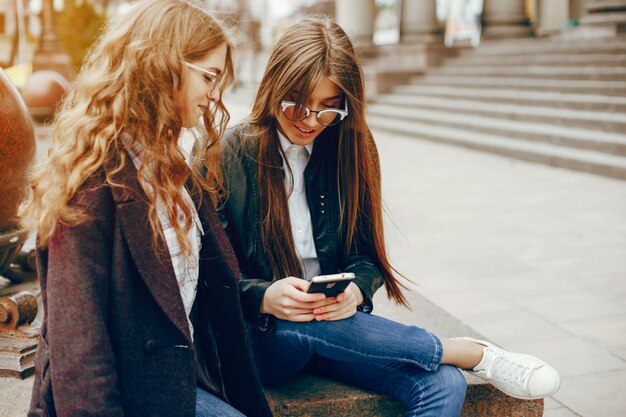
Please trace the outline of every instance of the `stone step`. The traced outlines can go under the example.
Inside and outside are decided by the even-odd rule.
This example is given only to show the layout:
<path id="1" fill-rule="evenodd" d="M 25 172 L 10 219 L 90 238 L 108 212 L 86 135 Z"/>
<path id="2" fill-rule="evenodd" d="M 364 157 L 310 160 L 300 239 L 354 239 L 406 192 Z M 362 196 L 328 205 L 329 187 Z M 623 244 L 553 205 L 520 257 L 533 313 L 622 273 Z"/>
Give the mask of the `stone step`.
<path id="1" fill-rule="evenodd" d="M 584 25 L 611 25 L 624 24 L 626 21 L 626 10 L 621 12 L 616 12 L 604 14 L 602 13 L 588 15 L 584 16 L 580 19 L 580 23 Z"/>
<path id="2" fill-rule="evenodd" d="M 565 108 L 583 110 L 626 112 L 626 96 L 611 96 L 596 94 L 565 93 L 544 91 L 533 91 L 518 89 L 494 88 L 478 88 L 454 86 L 450 87 L 444 85 L 413 84 L 409 85 L 399 85 L 392 88 L 392 93 L 406 95 L 425 95 L 449 97 L 485 101 L 531 105 L 540 105 L 559 108 Z"/>
<path id="3" fill-rule="evenodd" d="M 391 398 L 371 392 L 362 390 L 337 382 L 313 375 L 297 376 L 282 384 L 266 389 L 266 395 L 273 413 L 274 417 L 306 417 L 315 416 L 352 417 L 356 416 L 363 417 L 402 417 L 404 412 L 404 406 Z M 519 417 L 541 417 L 543 413 L 543 400 L 533 401 L 520 400 L 507 396 L 488 384 L 478 382 L 468 381 L 468 388 L 465 401 L 462 408 L 461 417 L 489 417 L 496 416 Z"/>
<path id="4" fill-rule="evenodd" d="M 400 119 L 372 114 L 367 118 L 372 128 L 393 132 L 421 139 L 450 144 L 543 164 L 601 175 L 619 179 L 626 180 L 626 158 L 593 151 L 576 149 L 545 143 L 540 143 L 529 140 L 518 139 L 500 135 L 469 131 L 468 129 L 456 128 L 411 120 Z"/>
<path id="5" fill-rule="evenodd" d="M 314 375 L 301 375 L 275 386 L 266 389 L 266 393 L 271 409 L 276 417 L 304 417 L 321 416 L 344 417 L 397 417 L 403 416 L 404 408 L 402 404 L 386 396 L 359 389 Z M 519 417 L 540 417 L 543 413 L 543 400 L 526 401 L 513 398 L 499 391 L 489 384 L 471 375 L 465 374 L 469 386 L 461 414 L 462 417 L 491 417 L 496 416 Z M 406 319 L 408 310 L 394 308 L 382 303 L 377 307 L 378 314 L 402 322 L 425 328 L 442 337 L 468 336 L 484 339 L 481 335 L 415 291 L 406 292 L 411 307 L 409 323 Z"/>
<path id="6" fill-rule="evenodd" d="M 566 66 L 573 66 L 626 67 L 626 54 L 616 54 L 610 55 L 597 53 L 593 54 L 566 54 L 562 53 L 546 54 L 541 53 L 533 55 L 500 55 L 486 56 L 477 54 L 445 59 L 445 66 L 484 66 L 488 65 L 499 66 L 510 66 L 517 65 L 524 66 L 543 65 Z"/>
<path id="7" fill-rule="evenodd" d="M 447 111 L 438 111 L 419 108 L 401 107 L 390 105 L 373 104 L 369 107 L 368 114 L 374 116 L 414 121 L 457 128 L 509 137 L 529 140 L 580 149 L 585 149 L 615 155 L 626 156 L 626 135 L 615 133 L 582 129 L 543 123 L 532 123 L 459 113 L 452 114 Z"/>
<path id="8" fill-rule="evenodd" d="M 534 38 L 516 39 L 507 39 L 506 42 L 495 41 L 482 41 L 479 47 L 472 49 L 463 49 L 459 50 L 459 56 L 473 55 L 496 56 L 530 55 L 556 53 L 573 54 L 622 54 L 626 53 L 626 37 L 617 37 L 614 39 L 600 39 L 596 40 L 580 39 L 540 39 Z"/>
<path id="9" fill-rule="evenodd" d="M 595 1 L 589 2 L 584 6 L 588 13 L 609 12 L 617 10 L 626 10 L 626 1 L 622 0 L 593 0 Z"/>
<path id="10" fill-rule="evenodd" d="M 428 74 L 440 74 L 466 76 L 518 77 L 530 78 L 551 79 L 590 80 L 626 81 L 626 68 L 616 67 L 586 67 L 531 65 L 529 66 L 470 66 L 466 67 L 446 66 L 431 69 Z"/>
<path id="11" fill-rule="evenodd" d="M 416 115 L 420 109 L 446 111 L 452 114 L 461 113 L 467 115 L 478 115 L 510 120 L 551 124 L 610 132 L 615 132 L 619 133 L 626 132 L 626 114 L 622 113 L 564 109 L 542 106 L 534 106 L 515 104 L 506 104 L 483 101 L 467 100 L 430 96 L 421 98 L 411 95 L 386 95 L 378 98 L 377 103 L 372 105 L 373 107 L 387 105 L 399 110 L 409 111 L 411 109 L 415 110 Z"/>
<path id="12" fill-rule="evenodd" d="M 437 74 L 429 74 L 423 77 L 419 77 L 411 78 L 410 82 L 414 84 L 424 84 L 450 86 L 473 87 L 479 87 L 532 90 L 539 91 L 547 91 L 567 93 L 584 93 L 597 94 L 611 96 L 626 96 L 626 81 L 582 80 L 558 79 L 543 79 L 520 77 L 502 77 L 468 76 Z"/>

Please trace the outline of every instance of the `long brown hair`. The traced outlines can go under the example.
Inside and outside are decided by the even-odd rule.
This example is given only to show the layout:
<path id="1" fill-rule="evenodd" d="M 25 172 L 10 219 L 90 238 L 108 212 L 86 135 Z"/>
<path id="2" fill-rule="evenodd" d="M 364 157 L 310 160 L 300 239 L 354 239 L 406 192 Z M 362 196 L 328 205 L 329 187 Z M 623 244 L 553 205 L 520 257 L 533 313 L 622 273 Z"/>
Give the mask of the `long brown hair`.
<path id="1" fill-rule="evenodd" d="M 259 184 L 261 219 L 261 236 L 264 253 L 269 260 L 274 277 L 303 276 L 292 235 L 283 174 L 280 144 L 276 132 L 280 103 L 296 86 L 300 92 L 296 105 L 303 106 L 321 80 L 326 77 L 336 84 L 347 101 L 350 114 L 335 130 L 338 134 L 338 157 L 337 174 L 341 225 L 339 231 L 344 239 L 343 256 L 347 257 L 354 245 L 367 245 L 382 272 L 388 295 L 398 303 L 407 304 L 400 285 L 395 277 L 386 252 L 383 228 L 380 166 L 377 149 L 370 130 L 365 121 L 365 100 L 363 72 L 350 40 L 342 28 L 329 18 L 306 18 L 287 29 L 278 41 L 271 54 L 257 94 L 249 120 L 250 135 L 259 137 Z"/>
<path id="2" fill-rule="evenodd" d="M 105 181 L 110 187 L 120 186 L 112 178 L 128 161 L 122 137 L 126 135 L 140 144 L 144 151 L 138 174 L 138 179 L 149 200 L 149 220 L 154 239 L 162 235 L 156 208 L 157 198 L 163 202 L 181 245 L 185 251 L 191 250 L 185 234 L 191 226 L 193 208 L 184 203 L 182 189 L 190 174 L 183 157 L 178 148 L 178 139 L 183 123 L 175 97 L 184 84 L 183 62 L 201 59 L 220 45 L 227 44 L 227 55 L 225 69 L 219 88 L 221 93 L 233 80 L 232 47 L 221 24 L 196 2 L 185 0 L 144 0 L 135 4 L 129 12 L 109 23 L 102 36 L 90 52 L 74 85 L 62 104 L 54 123 L 49 156 L 32 180 L 32 198 L 22 211 L 24 228 L 39 227 L 39 243 L 45 246 L 59 224 L 76 225 L 88 219 L 84 211 L 70 203 L 80 186 L 109 159 L 117 164 Z M 218 167 L 217 145 L 230 116 L 219 99 L 204 116 L 205 136 L 197 155 L 196 166 L 200 166 L 200 159 L 207 168 L 202 174 L 198 168 L 191 175 L 194 187 L 207 190 L 214 204 L 222 185 Z M 180 225 L 176 215 L 177 209 L 182 210 L 187 221 Z"/>

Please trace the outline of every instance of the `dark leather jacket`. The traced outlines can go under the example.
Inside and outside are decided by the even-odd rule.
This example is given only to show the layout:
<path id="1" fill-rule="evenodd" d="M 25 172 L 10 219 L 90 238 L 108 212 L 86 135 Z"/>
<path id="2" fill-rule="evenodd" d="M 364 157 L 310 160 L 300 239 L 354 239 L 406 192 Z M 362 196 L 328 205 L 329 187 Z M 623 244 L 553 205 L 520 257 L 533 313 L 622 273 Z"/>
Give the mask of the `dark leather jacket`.
<path id="1" fill-rule="evenodd" d="M 264 293 L 273 280 L 271 269 L 262 249 L 260 230 L 260 216 L 257 154 L 258 150 L 258 138 L 244 135 L 245 126 L 240 125 L 227 130 L 221 145 L 226 197 L 219 210 L 222 223 L 235 250 L 240 266 L 240 291 L 245 320 L 261 328 L 271 326 L 271 321 L 259 314 Z M 372 295 L 383 283 L 382 275 L 367 245 L 362 242 L 356 242 L 348 257 L 343 256 L 342 234 L 339 230 L 340 224 L 337 179 L 337 127 L 329 127 L 317 138 L 308 164 L 304 172 L 307 200 L 310 212 L 315 246 L 322 274 L 329 274 L 341 272 L 352 272 L 356 274 L 355 282 L 363 293 L 365 302 L 359 309 L 365 312 L 372 312 Z"/>

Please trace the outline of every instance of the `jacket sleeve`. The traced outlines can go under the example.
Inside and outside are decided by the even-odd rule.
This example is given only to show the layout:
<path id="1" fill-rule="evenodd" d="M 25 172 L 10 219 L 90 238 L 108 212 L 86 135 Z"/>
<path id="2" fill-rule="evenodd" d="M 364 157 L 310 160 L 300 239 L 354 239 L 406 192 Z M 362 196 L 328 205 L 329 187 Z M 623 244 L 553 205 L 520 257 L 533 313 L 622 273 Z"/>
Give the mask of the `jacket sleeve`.
<path id="1" fill-rule="evenodd" d="M 70 204 L 84 208 L 90 219 L 77 226 L 66 226 L 60 223 L 48 244 L 48 257 L 46 283 L 47 317 L 47 330 L 51 379 L 56 416 L 120 416 L 124 414 L 117 386 L 116 362 L 108 332 L 111 255 L 112 250 L 113 200 L 107 187 L 90 188 L 84 185 Z"/>
<path id="2" fill-rule="evenodd" d="M 245 230 L 244 221 L 246 214 L 243 210 L 246 205 L 242 202 L 250 198 L 248 194 L 251 186 L 242 162 L 243 158 L 239 128 L 235 127 L 228 130 L 221 144 L 221 159 L 225 199 L 218 204 L 218 214 L 223 227 L 238 258 L 241 271 L 239 285 L 242 308 L 245 320 L 261 329 L 268 319 L 259 313 L 265 292 L 272 282 L 261 278 L 254 278 L 246 274 L 246 242 L 249 237 L 243 234 L 253 233 L 249 230 Z M 234 222 L 229 220 L 234 218 Z"/>
<path id="3" fill-rule="evenodd" d="M 260 313 L 261 307 L 265 292 L 272 282 L 261 279 L 250 278 L 247 274 L 240 272 L 239 279 L 239 292 L 244 319 L 261 331 L 267 330 L 270 323 L 268 315 Z M 231 238 L 228 232 L 228 228 L 226 225 L 225 230 L 228 237 Z M 223 226 L 228 222 L 222 222 Z"/>
<path id="4" fill-rule="evenodd" d="M 247 274 L 240 272 L 239 281 L 239 289 L 243 314 L 246 321 L 257 326 L 264 327 L 259 321 L 265 322 L 267 320 L 260 313 L 261 306 L 265 292 L 272 282 L 261 279 L 250 278 Z M 222 225 L 233 247 L 236 245 L 236 239 L 231 228 L 229 226 L 226 203 L 224 203 L 218 208 L 218 213 Z M 234 248 L 238 258 L 240 259 L 238 248 Z M 242 267 L 240 261 L 240 268 Z"/>
<path id="5" fill-rule="evenodd" d="M 360 288 L 364 298 L 363 303 L 359 306 L 359 310 L 366 313 L 371 313 L 373 310 L 373 304 L 372 299 L 376 291 L 382 286 L 384 281 L 381 270 L 375 262 L 369 251 L 361 249 L 368 246 L 362 243 L 354 245 L 341 271 L 352 272 L 357 276 L 353 282 Z"/>
<path id="6" fill-rule="evenodd" d="M 245 319 L 260 330 L 267 330 L 267 326 L 269 325 L 269 318 L 267 314 L 261 314 L 260 311 L 264 295 L 267 289 L 272 283 L 272 282 L 259 279 L 248 278 L 245 274 L 241 274 L 239 285 L 242 307 Z"/>

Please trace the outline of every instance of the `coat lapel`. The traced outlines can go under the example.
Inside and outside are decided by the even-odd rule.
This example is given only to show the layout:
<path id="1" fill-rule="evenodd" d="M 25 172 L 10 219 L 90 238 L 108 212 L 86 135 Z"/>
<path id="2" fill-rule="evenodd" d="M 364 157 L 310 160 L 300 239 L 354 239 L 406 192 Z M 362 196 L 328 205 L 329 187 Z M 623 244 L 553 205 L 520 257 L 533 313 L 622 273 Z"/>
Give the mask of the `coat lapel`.
<path id="1" fill-rule="evenodd" d="M 224 231 L 218 216 L 210 198 L 206 192 L 195 190 L 190 179 L 186 185 L 191 197 L 198 210 L 198 214 L 203 227 L 204 233 L 200 255 L 201 268 L 200 273 L 200 278 L 205 280 L 204 285 L 208 287 L 229 286 L 237 284 L 239 274 L 239 270 L 236 256 Z M 211 269 L 210 271 L 206 269 L 207 261 L 210 261 Z M 199 197 L 202 192 L 202 198 Z"/>
<path id="2" fill-rule="evenodd" d="M 191 337 L 185 311 L 168 249 L 164 241 L 159 238 L 155 249 L 152 240 L 152 232 L 148 218 L 148 205 L 147 198 L 140 185 L 137 178 L 137 172 L 131 160 L 127 159 L 123 169 L 113 175 L 113 179 L 124 187 L 112 187 L 113 197 L 117 205 L 118 217 L 133 260 L 141 277 L 159 306 L 172 322 L 191 343 Z M 107 166 L 107 171 L 112 173 L 111 166 Z"/>

